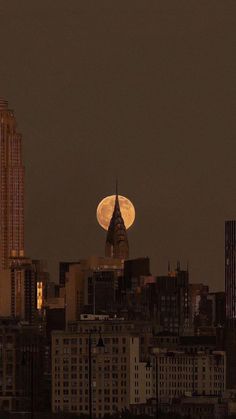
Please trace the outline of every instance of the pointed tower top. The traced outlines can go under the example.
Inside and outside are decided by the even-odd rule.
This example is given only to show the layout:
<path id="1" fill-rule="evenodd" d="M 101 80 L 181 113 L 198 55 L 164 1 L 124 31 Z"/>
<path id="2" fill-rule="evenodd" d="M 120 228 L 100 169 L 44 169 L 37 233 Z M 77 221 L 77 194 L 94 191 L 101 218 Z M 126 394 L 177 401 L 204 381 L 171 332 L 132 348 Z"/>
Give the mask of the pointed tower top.
<path id="1" fill-rule="evenodd" d="M 107 257 L 113 257 L 123 259 L 127 259 L 129 255 L 129 248 L 126 229 L 123 218 L 121 213 L 118 192 L 118 182 L 116 178 L 116 195 L 114 208 L 107 233 L 105 253 Z"/>

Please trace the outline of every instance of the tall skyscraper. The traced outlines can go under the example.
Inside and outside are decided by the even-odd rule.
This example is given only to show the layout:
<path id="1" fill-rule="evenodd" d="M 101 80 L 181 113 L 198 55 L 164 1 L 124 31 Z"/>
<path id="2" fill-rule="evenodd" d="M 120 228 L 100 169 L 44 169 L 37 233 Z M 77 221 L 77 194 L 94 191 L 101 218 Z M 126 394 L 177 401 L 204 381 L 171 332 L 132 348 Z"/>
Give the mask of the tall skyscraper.
<path id="1" fill-rule="evenodd" d="M 235 220 L 225 221 L 225 281 L 226 303 L 226 319 L 229 324 L 234 324 L 236 317 L 236 222 Z"/>
<path id="2" fill-rule="evenodd" d="M 109 226 L 107 234 L 105 250 L 105 256 L 114 258 L 123 259 L 128 259 L 129 255 L 129 247 L 126 228 L 124 222 L 121 212 L 119 202 L 119 198 L 116 190 L 116 196 L 114 209 L 112 217 Z"/>
<path id="3" fill-rule="evenodd" d="M 22 161 L 22 136 L 17 132 L 16 121 L 13 111 L 8 108 L 8 103 L 4 100 L 0 98 L 0 184 L 0 269 L 7 269 L 9 266 L 9 257 L 19 257 L 24 256 L 24 167 Z"/>

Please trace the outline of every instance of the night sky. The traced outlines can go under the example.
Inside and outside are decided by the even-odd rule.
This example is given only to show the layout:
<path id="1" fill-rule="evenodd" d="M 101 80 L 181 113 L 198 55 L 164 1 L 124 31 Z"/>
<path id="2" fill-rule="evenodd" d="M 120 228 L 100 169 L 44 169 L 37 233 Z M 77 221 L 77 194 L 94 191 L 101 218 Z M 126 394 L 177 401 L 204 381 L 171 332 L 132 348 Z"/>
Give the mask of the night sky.
<path id="1" fill-rule="evenodd" d="M 59 260 L 75 260 L 94 254 L 104 255 L 105 232 L 97 224 L 95 215 L 97 203 L 105 196 L 114 193 L 116 176 L 119 180 L 119 192 L 133 201 L 137 214 L 136 223 L 129 231 L 131 257 L 150 256 L 152 274 L 166 274 L 168 258 L 174 266 L 178 258 L 184 268 L 189 260 L 191 281 L 208 283 L 213 289 L 222 290 L 224 285 L 224 219 L 236 219 L 236 0 L 164 0 L 160 1 L 136 0 L 62 0 L 0 0 L 0 96 L 6 99 L 14 110 L 24 141 L 24 161 L 26 168 L 26 250 L 30 257 L 48 259 L 50 268 Z"/>

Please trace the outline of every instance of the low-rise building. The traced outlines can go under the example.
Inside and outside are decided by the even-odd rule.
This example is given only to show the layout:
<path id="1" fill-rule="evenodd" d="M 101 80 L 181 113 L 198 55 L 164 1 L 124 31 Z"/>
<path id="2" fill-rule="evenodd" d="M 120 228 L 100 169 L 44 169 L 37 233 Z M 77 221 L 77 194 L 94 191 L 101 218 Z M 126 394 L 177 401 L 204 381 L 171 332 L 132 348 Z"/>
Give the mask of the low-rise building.
<path id="1" fill-rule="evenodd" d="M 223 400 L 215 396 L 198 396 L 190 397 L 186 396 L 188 397 L 183 397 L 173 400 L 173 403 L 165 408 L 166 411 L 178 414 L 184 417 L 189 417 L 192 419 L 210 419 L 208 418 L 217 419 L 221 419 L 227 417 L 227 403 Z"/>
<path id="2" fill-rule="evenodd" d="M 193 352 L 176 350 L 172 351 L 163 349 L 154 349 L 151 361 L 152 371 L 156 378 L 153 382 L 157 384 L 158 401 L 160 404 L 165 403 L 171 403 L 173 399 L 188 395 L 201 395 L 222 396 L 225 390 L 226 384 L 226 357 L 224 351 L 197 351 Z"/>

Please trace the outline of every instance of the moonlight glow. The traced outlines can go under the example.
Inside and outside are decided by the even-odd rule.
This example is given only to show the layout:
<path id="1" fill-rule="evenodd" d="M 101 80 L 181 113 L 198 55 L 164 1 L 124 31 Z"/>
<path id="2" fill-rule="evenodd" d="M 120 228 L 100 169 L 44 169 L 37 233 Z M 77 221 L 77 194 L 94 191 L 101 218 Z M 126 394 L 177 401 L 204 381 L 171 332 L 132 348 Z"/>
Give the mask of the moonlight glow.
<path id="1" fill-rule="evenodd" d="M 101 226 L 103 228 L 108 231 L 109 224 L 113 213 L 115 202 L 116 195 L 112 195 L 103 199 L 99 204 L 97 208 L 97 218 L 98 222 Z M 135 219 L 135 210 L 133 205 L 130 200 L 125 197 L 118 195 L 121 212 L 125 225 L 126 229 L 128 229 L 133 223 Z"/>

